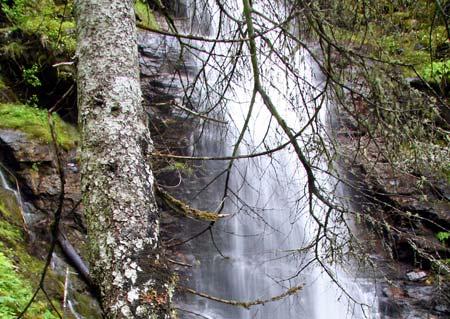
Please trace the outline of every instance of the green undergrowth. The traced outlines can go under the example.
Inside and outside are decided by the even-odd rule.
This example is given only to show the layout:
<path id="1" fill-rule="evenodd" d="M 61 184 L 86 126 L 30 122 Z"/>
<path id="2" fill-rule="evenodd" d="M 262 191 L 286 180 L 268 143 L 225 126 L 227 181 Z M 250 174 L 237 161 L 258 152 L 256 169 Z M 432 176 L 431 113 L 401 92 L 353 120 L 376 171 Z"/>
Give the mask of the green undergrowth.
<path id="1" fill-rule="evenodd" d="M 0 0 L 0 75 L 6 86 L 0 87 L 2 103 L 15 103 L 20 100 L 22 104 L 38 105 L 44 108 L 54 105 L 58 101 L 63 105 L 75 105 L 75 94 L 69 94 L 60 99 L 68 89 L 74 85 L 75 79 L 75 71 L 73 67 L 67 65 L 56 68 L 52 65 L 62 62 L 70 62 L 74 55 L 76 47 L 76 29 L 73 11 L 73 1 L 33 0 Z M 66 145 L 68 141 L 61 141 Z"/>
<path id="2" fill-rule="evenodd" d="M 153 12 L 145 2 L 141 0 L 139 0 L 135 2 L 135 12 L 140 23 L 145 26 L 154 29 L 159 29 L 159 26 L 157 21 Z"/>
<path id="3" fill-rule="evenodd" d="M 10 259 L 0 252 L 0 317 L 4 319 L 17 318 L 17 316 L 31 298 L 33 291 L 31 285 L 24 280 L 15 270 L 15 266 Z M 24 318 L 46 318 L 44 319 L 58 318 L 49 309 L 48 305 L 41 301 L 34 303 L 33 304 Z"/>
<path id="4" fill-rule="evenodd" d="M 450 78 L 450 59 L 440 62 L 434 62 L 430 64 L 428 64 L 421 70 L 421 74 L 424 79 L 430 82 L 433 82 L 440 83 L 444 80 Z"/>
<path id="5" fill-rule="evenodd" d="M 46 110 L 38 109 L 39 108 L 18 104 L 0 104 L 0 127 L 19 130 L 25 133 L 30 137 L 48 143 L 52 141 L 51 133 L 48 121 L 48 114 Z M 75 127 L 63 121 L 57 114 L 53 114 L 53 119 L 55 126 L 58 144 L 67 150 L 75 147 L 79 139 L 79 135 Z"/>
<path id="6" fill-rule="evenodd" d="M 31 255 L 28 251 L 19 207 L 16 202 L 14 195 L 0 188 L 0 318 L 5 319 L 9 319 L 16 318 L 30 300 L 38 283 L 39 277 L 44 265 L 44 262 Z M 34 301 L 23 318 L 30 319 L 49 319 L 58 318 L 52 309 L 45 297 L 40 292 L 35 302 Z M 60 311 L 60 300 L 63 290 L 63 284 L 52 271 L 50 271 L 46 283 L 47 291 L 55 306 Z"/>
<path id="7" fill-rule="evenodd" d="M 11 6 L 7 3 L 11 1 L 1 0 L 3 11 L 11 23 L 9 30 L 11 32 L 18 30 L 27 35 L 33 35 L 39 37 L 41 44 L 54 50 L 66 52 L 70 54 L 75 52 L 76 45 L 75 24 L 73 16 L 73 5 L 72 1 L 67 1 L 67 4 L 57 4 L 52 0 L 15 0 Z"/>
<path id="8" fill-rule="evenodd" d="M 442 14 L 433 2 L 423 0 L 415 1 L 404 1 L 400 3 L 384 0 L 368 5 L 361 3 L 346 0 L 336 1 L 341 4 L 341 17 L 334 17 L 334 24 L 331 32 L 333 37 L 343 45 L 352 47 L 357 50 L 365 47 L 366 54 L 377 59 L 414 66 L 402 68 L 404 75 L 412 77 L 417 76 L 416 71 L 423 76 L 426 69 L 435 61 L 446 60 L 450 58 L 439 54 L 439 48 L 449 43 L 447 32 Z M 339 21 L 345 17 L 346 23 Z"/>

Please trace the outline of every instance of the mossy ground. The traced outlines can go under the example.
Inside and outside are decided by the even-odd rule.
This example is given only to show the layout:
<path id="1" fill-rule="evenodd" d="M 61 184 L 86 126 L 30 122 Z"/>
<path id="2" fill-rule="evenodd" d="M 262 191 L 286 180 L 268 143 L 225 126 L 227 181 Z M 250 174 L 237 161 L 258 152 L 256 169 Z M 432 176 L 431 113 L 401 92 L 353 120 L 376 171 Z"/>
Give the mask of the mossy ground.
<path id="1" fill-rule="evenodd" d="M 75 25 L 73 14 L 73 1 L 68 1 L 64 4 L 56 5 L 54 0 L 41 0 L 37 1 L 23 0 L 15 0 L 13 5 L 8 5 L 6 1 L 2 1 L 2 9 L 11 23 L 10 32 L 18 30 L 25 34 L 29 35 L 38 36 L 43 45 L 51 47 L 52 50 L 63 51 L 70 53 L 74 53 L 76 48 Z"/>
<path id="2" fill-rule="evenodd" d="M 4 319 L 15 318 L 22 311 L 31 298 L 37 285 L 40 273 L 43 268 L 44 262 L 32 256 L 28 251 L 20 212 L 20 208 L 15 200 L 15 196 L 6 190 L 0 189 L 0 318 Z M 39 318 L 52 319 L 57 317 L 43 295 L 39 294 L 37 300 L 31 306 L 24 318 L 33 319 Z M 62 297 L 63 285 L 53 273 L 50 273 L 46 283 L 49 288 L 48 291 L 50 296 L 54 298 L 53 302 L 58 310 L 60 302 L 55 292 L 59 290 Z"/>
<path id="3" fill-rule="evenodd" d="M 449 42 L 448 36 L 442 16 L 434 2 L 422 0 L 409 2 L 402 5 L 396 4 L 392 1 L 380 1 L 370 6 L 345 0 L 341 2 L 344 16 L 353 16 L 351 26 L 343 23 L 339 26 L 333 26 L 334 35 L 339 41 L 355 48 L 367 47 L 369 55 L 382 60 L 410 65 L 415 68 L 406 67 L 402 69 L 405 76 L 416 76 L 416 71 L 422 75 L 432 62 L 438 59 L 449 61 L 450 56 L 435 58 L 438 46 Z"/>
<path id="4" fill-rule="evenodd" d="M 31 137 L 39 140 L 43 142 L 50 143 L 52 140 L 50 128 L 48 121 L 48 115 L 47 111 L 26 105 L 14 104 L 0 104 L 0 127 L 5 128 L 21 130 Z M 76 145 L 79 139 L 79 135 L 75 127 L 63 121 L 57 114 L 53 114 L 52 116 L 55 126 L 56 134 L 59 145 L 66 149 L 71 149 Z"/>

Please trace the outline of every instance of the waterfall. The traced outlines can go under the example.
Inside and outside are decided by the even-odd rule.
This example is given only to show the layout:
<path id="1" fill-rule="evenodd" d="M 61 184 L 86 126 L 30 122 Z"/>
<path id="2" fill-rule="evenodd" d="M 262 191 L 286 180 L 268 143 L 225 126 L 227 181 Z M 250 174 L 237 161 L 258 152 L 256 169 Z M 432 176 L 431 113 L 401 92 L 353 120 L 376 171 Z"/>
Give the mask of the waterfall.
<path id="1" fill-rule="evenodd" d="M 222 299 L 240 301 L 268 300 L 294 287 L 303 286 L 300 291 L 276 301 L 254 306 L 246 309 L 200 297 L 187 296 L 180 304 L 182 318 L 246 319 L 253 318 L 278 318 L 282 319 L 301 318 L 321 319 L 330 318 L 378 318 L 375 286 L 363 278 L 356 272 L 349 274 L 337 263 L 324 263 L 325 269 L 316 262 L 314 249 L 307 249 L 315 239 L 318 225 L 313 218 L 325 219 L 326 209 L 317 199 L 310 203 L 307 190 L 307 177 L 290 145 L 278 151 L 257 158 L 235 160 L 231 171 L 227 198 L 221 198 L 225 188 L 223 176 L 210 185 L 208 191 L 196 197 L 195 204 L 202 206 L 210 202 L 208 209 L 215 210 L 225 200 L 223 212 L 232 215 L 215 224 L 210 233 L 206 232 L 190 242 L 188 251 L 193 251 L 196 259 L 188 285 L 197 291 Z M 317 113 L 314 124 L 307 126 L 297 140 L 310 155 L 311 164 L 319 168 L 316 172 L 316 177 L 323 192 L 329 192 L 332 197 L 337 181 L 319 171 L 327 169 L 327 163 L 315 148 L 319 142 L 327 143 L 326 138 L 318 142 L 318 135 L 327 136 L 327 120 L 332 105 L 320 90 L 323 86 L 320 72 L 308 52 L 287 45 L 283 54 L 291 53 L 293 66 L 302 77 L 294 79 L 280 67 L 281 62 L 274 52 L 267 54 L 273 59 L 266 59 L 261 67 L 261 73 L 266 83 L 266 90 L 291 129 L 298 131 Z M 252 93 L 252 74 L 245 62 L 239 61 L 240 76 L 226 95 L 226 117 L 229 126 L 206 125 L 194 155 L 225 156 L 230 155 L 244 125 Z M 239 154 L 251 154 L 270 150 L 286 142 L 286 138 L 260 98 L 257 98 L 244 138 L 239 148 Z M 211 178 L 227 166 L 209 162 L 200 164 L 209 171 Z M 339 218 L 332 215 L 329 227 L 345 239 L 345 230 L 339 224 Z M 215 68 L 206 66 L 208 80 L 214 82 L 223 77 Z M 222 44 L 217 44 L 216 56 L 224 54 L 230 49 Z M 319 241 L 316 254 L 325 259 L 326 249 Z M 194 224 L 189 235 L 194 235 L 203 229 Z M 210 3 L 213 20 L 217 24 L 219 19 L 213 15 L 218 9 Z M 207 103 L 206 98 L 199 97 L 200 104 Z M 265 6 L 261 4 L 258 10 L 264 13 Z M 278 12 L 283 15 L 283 7 L 279 4 Z M 275 36 L 268 32 L 267 36 L 275 41 Z"/>
<path id="2" fill-rule="evenodd" d="M 6 176 L 4 167 L 3 166 L 1 162 L 0 165 L 0 188 L 1 188 L 13 194 L 15 198 L 18 207 L 19 207 L 24 220 L 24 223 L 28 224 L 34 221 L 33 215 L 29 214 L 28 210 L 27 210 L 26 206 L 22 200 L 20 192 L 18 188 L 14 187 L 11 186 Z"/>

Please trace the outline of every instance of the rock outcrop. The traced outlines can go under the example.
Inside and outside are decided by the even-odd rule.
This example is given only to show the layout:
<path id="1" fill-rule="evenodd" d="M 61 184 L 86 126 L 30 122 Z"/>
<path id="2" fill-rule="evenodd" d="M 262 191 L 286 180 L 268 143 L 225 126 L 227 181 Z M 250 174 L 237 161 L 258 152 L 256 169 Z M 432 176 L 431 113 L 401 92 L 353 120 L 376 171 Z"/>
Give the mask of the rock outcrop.
<path id="1" fill-rule="evenodd" d="M 341 156 L 341 165 L 346 173 L 346 178 L 353 201 L 358 203 L 356 211 L 363 222 L 361 226 L 369 230 L 367 238 L 377 243 L 370 249 L 377 251 L 375 263 L 386 279 L 381 283 L 380 300 L 380 312 L 387 318 L 447 318 L 450 314 L 450 287 L 448 283 L 450 250 L 449 242 L 437 239 L 437 232 L 450 230 L 450 184 L 438 176 L 414 174 L 398 169 L 383 156 L 383 141 L 373 139 L 348 124 L 352 121 L 341 114 L 336 136 L 338 140 Z M 378 248 L 383 246 L 385 250 Z"/>

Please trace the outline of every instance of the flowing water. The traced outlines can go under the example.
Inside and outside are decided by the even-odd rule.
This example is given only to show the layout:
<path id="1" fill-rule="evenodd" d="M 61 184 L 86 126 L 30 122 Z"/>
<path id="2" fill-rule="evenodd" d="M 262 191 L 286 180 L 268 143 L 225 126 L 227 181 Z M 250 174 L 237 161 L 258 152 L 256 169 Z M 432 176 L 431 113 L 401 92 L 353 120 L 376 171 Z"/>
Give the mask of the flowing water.
<path id="1" fill-rule="evenodd" d="M 375 290 L 373 285 L 352 268 L 326 264 L 327 268 L 342 287 L 337 286 L 315 259 L 314 249 L 308 249 L 315 238 L 317 227 L 312 215 L 323 221 L 326 211 L 316 200 L 309 206 L 304 169 L 299 164 L 293 148 L 289 146 L 279 151 L 260 157 L 235 161 L 230 174 L 227 195 L 223 200 L 226 174 L 222 173 L 228 162 L 214 162 L 198 163 L 210 179 L 221 174 L 209 187 L 197 196 L 192 196 L 194 206 L 216 211 L 224 199 L 223 212 L 231 215 L 214 225 L 211 232 L 207 232 L 188 243 L 185 249 L 186 253 L 193 253 L 195 258 L 186 285 L 200 292 L 222 299 L 240 301 L 269 300 L 295 287 L 302 287 L 300 291 L 280 299 L 246 309 L 199 297 L 187 295 L 179 304 L 181 318 L 247 319 L 251 318 L 282 319 L 305 318 L 312 319 L 339 318 L 378 318 Z M 304 150 L 309 150 L 314 164 L 325 170 L 327 166 L 320 154 L 313 155 L 318 144 L 317 133 L 326 134 L 327 110 L 331 107 L 325 99 L 316 98 L 322 85 L 320 74 L 307 52 L 290 47 L 290 57 L 302 78 L 293 78 L 280 69 L 273 54 L 270 59 L 262 60 L 264 83 L 272 83 L 266 89 L 289 126 L 295 131 L 299 131 L 317 110 L 317 120 L 297 139 Z M 197 137 L 199 142 L 191 151 L 194 156 L 199 154 L 216 156 L 231 155 L 238 136 L 244 124 L 251 98 L 252 80 L 248 62 L 237 61 L 240 75 L 227 96 L 226 111 L 220 112 L 229 123 L 225 125 L 208 124 Z M 247 154 L 265 151 L 286 142 L 282 131 L 259 98 L 255 102 L 249 126 L 239 147 L 239 154 Z M 318 176 L 322 189 L 326 192 L 332 193 L 337 182 L 323 174 Z M 206 78 L 214 82 L 223 77 L 211 61 L 205 69 Z M 192 22 L 197 20 L 202 27 L 193 27 L 197 31 L 207 30 L 205 14 L 190 10 Z M 213 28 L 219 23 L 214 2 L 210 3 L 208 13 L 212 18 L 208 25 Z M 0 169 L 1 187 L 13 192 L 20 203 L 20 194 L 11 187 Z M 208 225 L 193 223 L 189 229 L 192 236 Z M 211 104 L 201 89 L 196 91 L 199 103 Z M 324 244 L 318 243 L 316 253 L 326 260 Z M 336 217 L 335 231 L 346 237 L 344 229 L 340 229 Z M 363 308 L 347 297 L 346 292 L 357 301 L 369 305 Z M 216 53 L 224 54 L 228 49 L 217 44 Z M 72 300 L 68 297 L 68 309 L 72 310 Z M 205 61 L 205 55 L 197 52 L 199 57 Z M 182 91 L 183 84 L 177 83 L 178 89 Z M 237 4 L 235 10 L 240 12 L 241 8 Z"/>
<path id="2" fill-rule="evenodd" d="M 223 212 L 231 215 L 214 225 L 211 232 L 207 232 L 189 242 L 189 250 L 194 251 L 196 261 L 188 285 L 197 291 L 220 299 L 239 301 L 269 300 L 295 287 L 303 286 L 300 291 L 276 301 L 269 302 L 246 309 L 201 297 L 188 297 L 180 303 L 182 318 L 215 318 L 219 319 L 276 318 L 284 319 L 299 318 L 323 319 L 328 318 L 378 318 L 375 286 L 353 269 L 352 261 L 347 261 L 346 269 L 341 265 L 327 263 L 327 247 L 321 240 L 314 246 L 318 226 L 315 220 L 327 221 L 325 206 L 316 200 L 309 201 L 306 175 L 292 147 L 288 146 L 279 151 L 251 159 L 241 159 L 234 162 L 230 175 L 227 192 L 224 198 L 225 181 L 224 174 L 208 187 L 208 191 L 196 196 L 195 204 L 205 209 L 205 202 L 209 203 L 208 210 L 215 210 L 224 201 Z M 323 192 L 331 198 L 338 182 L 319 171 L 328 169 L 323 155 L 317 150 L 320 145 L 327 144 L 327 128 L 330 106 L 324 95 L 319 94 L 323 85 L 320 73 L 307 51 L 287 47 L 292 58 L 290 62 L 302 77 L 294 77 L 280 67 L 282 63 L 273 52 L 260 57 L 262 61 L 261 72 L 266 90 L 288 125 L 295 132 L 307 126 L 297 140 L 303 150 L 309 154 L 311 163 L 319 168 L 316 176 Z M 238 64 L 241 74 L 226 97 L 226 117 L 229 126 L 207 125 L 200 138 L 200 144 L 194 150 L 194 154 L 217 156 L 231 155 L 248 113 L 253 87 L 252 74 L 248 67 L 249 62 Z M 287 141 L 280 127 L 267 109 L 262 100 L 257 98 L 243 139 L 239 147 L 239 154 L 251 154 L 272 149 Z M 339 225 L 340 216 L 331 215 L 329 225 L 336 235 L 336 240 L 343 242 L 348 236 L 345 229 Z M 222 172 L 226 165 L 202 163 L 211 177 Z M 222 78 L 216 67 L 206 67 L 208 80 L 213 81 Z M 204 229 L 205 225 L 191 227 L 191 236 Z M 218 22 L 213 10 L 212 26 Z M 215 51 L 224 54 L 228 49 L 220 48 Z M 325 136 L 323 140 L 318 139 L 318 135 Z M 320 266 L 317 258 L 324 262 Z M 278 12 L 284 10 L 280 5 Z"/>

